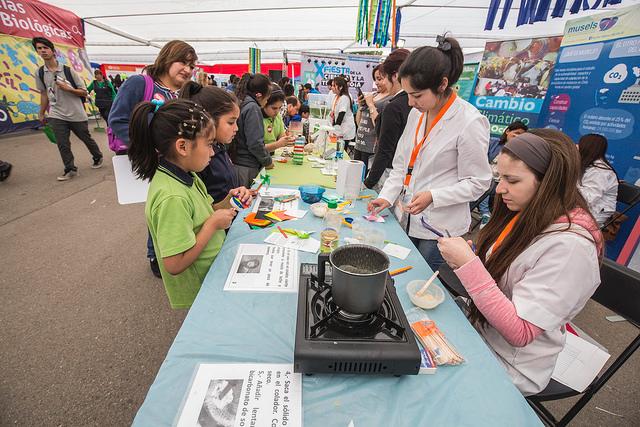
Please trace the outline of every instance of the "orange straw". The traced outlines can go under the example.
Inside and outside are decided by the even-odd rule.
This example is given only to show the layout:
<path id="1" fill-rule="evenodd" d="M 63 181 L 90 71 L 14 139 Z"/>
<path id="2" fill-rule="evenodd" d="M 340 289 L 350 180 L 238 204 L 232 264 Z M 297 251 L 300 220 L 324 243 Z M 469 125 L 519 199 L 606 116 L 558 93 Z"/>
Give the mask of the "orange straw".
<path id="1" fill-rule="evenodd" d="M 281 233 L 284 237 L 284 238 L 288 239 L 288 236 L 287 235 L 280 226 L 277 226 L 277 228 Z"/>

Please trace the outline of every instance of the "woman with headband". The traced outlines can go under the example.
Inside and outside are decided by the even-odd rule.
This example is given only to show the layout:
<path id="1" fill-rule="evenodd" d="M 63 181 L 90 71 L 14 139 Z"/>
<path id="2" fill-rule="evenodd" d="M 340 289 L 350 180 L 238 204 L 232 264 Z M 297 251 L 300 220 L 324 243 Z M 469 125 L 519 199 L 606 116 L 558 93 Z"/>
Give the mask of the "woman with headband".
<path id="1" fill-rule="evenodd" d="M 559 131 L 548 129 L 533 129 L 507 142 L 498 158 L 499 181 L 493 215 L 487 225 L 479 232 L 477 256 L 462 238 L 440 238 L 438 245 L 445 260 L 453 269 L 473 301 L 469 309 L 469 318 L 496 353 L 517 387 L 525 395 L 535 394 L 546 388 L 565 340 L 565 325 L 579 313 L 600 284 L 599 259 L 602 255 L 602 236 L 577 186 L 581 173 L 579 154 L 570 138 Z"/>
<path id="2" fill-rule="evenodd" d="M 437 247 L 437 238 L 441 235 L 461 236 L 467 232 L 471 221 L 469 202 L 476 200 L 489 188 L 492 175 L 487 156 L 489 137 L 489 121 L 475 107 L 458 97 L 452 88 L 461 74 L 464 60 L 462 51 L 456 39 L 438 36 L 438 47 L 420 47 L 410 54 L 399 69 L 398 76 L 403 90 L 407 93 L 409 105 L 413 108 L 409 115 L 393 159 L 393 168 L 378 197 L 369 204 L 369 210 L 377 214 L 397 201 L 401 205 L 395 210 L 413 242 L 432 269 L 436 270 L 444 261 Z"/>

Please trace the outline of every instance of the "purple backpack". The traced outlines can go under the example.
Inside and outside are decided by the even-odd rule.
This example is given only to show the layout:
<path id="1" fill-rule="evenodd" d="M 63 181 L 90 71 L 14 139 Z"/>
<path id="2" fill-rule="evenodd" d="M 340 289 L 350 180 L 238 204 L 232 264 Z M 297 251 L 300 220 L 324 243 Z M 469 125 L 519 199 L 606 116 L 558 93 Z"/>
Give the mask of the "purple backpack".
<path id="1" fill-rule="evenodd" d="M 128 149 L 122 140 L 117 137 L 110 127 L 107 127 L 107 133 L 109 148 L 116 153 Z M 143 75 L 145 82 L 145 87 L 144 96 L 142 101 L 151 101 L 152 97 L 153 97 L 154 85 L 153 79 L 147 75 Z"/>

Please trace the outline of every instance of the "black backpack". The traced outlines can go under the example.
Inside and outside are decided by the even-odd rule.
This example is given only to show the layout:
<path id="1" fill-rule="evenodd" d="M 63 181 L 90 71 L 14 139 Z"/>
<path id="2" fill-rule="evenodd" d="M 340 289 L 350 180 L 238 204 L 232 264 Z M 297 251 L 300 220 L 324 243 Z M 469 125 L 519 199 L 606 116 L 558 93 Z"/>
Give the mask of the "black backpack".
<path id="1" fill-rule="evenodd" d="M 74 89 L 78 89 L 78 87 L 74 79 L 70 69 L 67 65 L 63 65 L 63 71 L 66 79 L 71 85 Z M 38 71 L 38 75 L 44 87 L 46 88 L 46 85 L 44 81 L 44 66 L 41 66 Z M 80 97 L 82 103 L 86 103 L 86 97 Z"/>

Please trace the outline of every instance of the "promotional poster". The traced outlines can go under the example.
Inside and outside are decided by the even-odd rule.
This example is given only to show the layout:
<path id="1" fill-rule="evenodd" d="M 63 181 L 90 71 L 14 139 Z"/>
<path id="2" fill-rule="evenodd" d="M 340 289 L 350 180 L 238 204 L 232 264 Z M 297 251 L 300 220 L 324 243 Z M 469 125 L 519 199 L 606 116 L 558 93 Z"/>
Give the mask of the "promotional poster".
<path id="1" fill-rule="evenodd" d="M 469 101 L 473 89 L 476 76 L 477 69 L 479 64 L 477 62 L 473 63 L 464 64 L 463 71 L 456 84 L 455 87 L 458 96 L 465 100 Z"/>
<path id="2" fill-rule="evenodd" d="M 301 62 L 301 84 L 311 83 L 313 87 L 318 83 L 318 90 L 324 94 L 328 93 L 331 89 L 327 85 L 328 80 L 341 75 L 345 76 L 349 83 L 349 89 L 352 99 L 357 99 L 357 89 L 359 88 L 364 92 L 369 92 L 373 90 L 373 78 L 372 74 L 373 68 L 380 63 L 380 57 L 375 56 L 353 55 L 314 55 L 302 53 Z"/>
<path id="3" fill-rule="evenodd" d="M 492 137 L 499 137 L 507 126 L 514 121 L 519 120 L 530 126 L 536 125 L 549 84 L 562 38 L 562 36 L 491 42 L 487 42 L 476 81 L 475 87 L 469 102 L 475 106 L 490 120 Z"/>
<path id="4" fill-rule="evenodd" d="M 565 33 L 555 71 L 551 81 L 540 122 L 541 126 L 560 129 L 577 142 L 585 134 L 594 133 L 604 135 L 608 141 L 607 157 L 620 179 L 640 186 L 640 131 L 636 122 L 640 116 L 640 20 L 640 6 L 635 6 L 568 21 L 565 27 Z M 638 208 L 627 213 L 629 219 L 623 224 L 617 238 L 608 248 L 607 256 L 616 259 L 623 243 L 626 249 L 618 261 L 626 265 L 635 251 L 640 235 L 640 231 L 629 234 L 638 216 Z M 626 235 L 632 241 L 626 243 Z"/>

